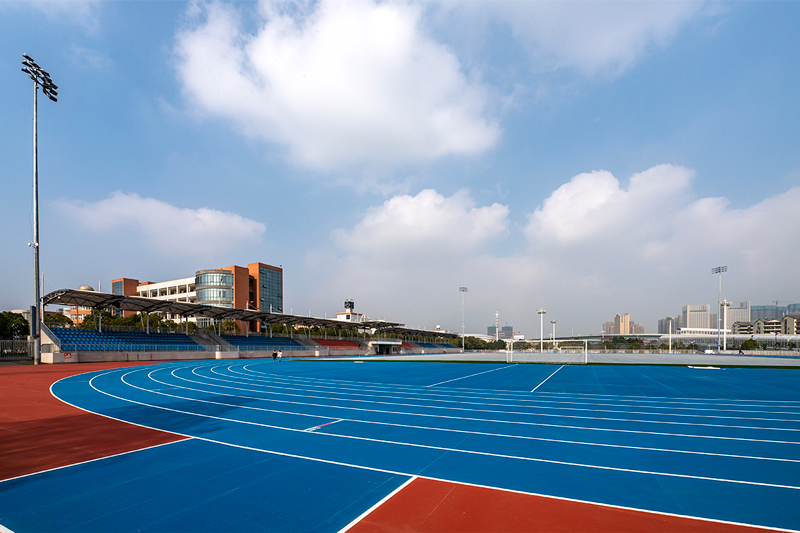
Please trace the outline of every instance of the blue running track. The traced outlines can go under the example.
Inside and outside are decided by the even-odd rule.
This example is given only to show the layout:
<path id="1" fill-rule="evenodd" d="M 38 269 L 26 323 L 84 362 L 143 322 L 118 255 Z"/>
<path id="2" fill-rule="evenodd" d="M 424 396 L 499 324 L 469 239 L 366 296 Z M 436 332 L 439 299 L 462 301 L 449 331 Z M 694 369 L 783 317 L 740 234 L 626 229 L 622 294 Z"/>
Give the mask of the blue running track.
<path id="1" fill-rule="evenodd" d="M 217 531 L 221 530 L 338 531 L 413 476 L 418 476 L 679 515 L 796 530 L 800 529 L 800 371 L 783 369 L 715 369 L 678 367 L 515 365 L 440 363 L 318 362 L 254 360 L 198 362 L 118 369 L 68 377 L 51 387 L 55 396 L 84 410 L 136 424 L 192 437 L 183 441 L 0 483 L 0 523 L 14 531 Z"/>

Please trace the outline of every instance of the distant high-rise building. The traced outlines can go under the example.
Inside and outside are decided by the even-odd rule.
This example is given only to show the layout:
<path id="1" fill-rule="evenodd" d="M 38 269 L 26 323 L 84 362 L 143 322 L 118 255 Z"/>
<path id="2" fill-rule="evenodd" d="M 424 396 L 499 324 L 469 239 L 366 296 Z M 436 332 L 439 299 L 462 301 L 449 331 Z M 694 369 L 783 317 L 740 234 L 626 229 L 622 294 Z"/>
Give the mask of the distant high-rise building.
<path id="1" fill-rule="evenodd" d="M 679 326 L 677 317 L 671 321 L 667 318 L 658 320 L 658 328 L 657 332 L 660 334 L 670 334 L 670 325 L 672 328 L 672 333 L 675 334 Z"/>
<path id="2" fill-rule="evenodd" d="M 511 326 L 502 326 L 500 330 L 499 337 L 501 339 L 512 339 L 514 338 L 514 334 L 513 327 Z"/>
<path id="3" fill-rule="evenodd" d="M 631 322 L 630 325 L 630 334 L 644 334 L 645 330 L 644 326 L 634 323 L 636 322 Z"/>
<path id="4" fill-rule="evenodd" d="M 487 329 L 487 335 L 494 336 L 497 334 L 497 327 L 495 326 L 488 326 Z"/>
<path id="5" fill-rule="evenodd" d="M 613 333 L 616 334 L 622 334 L 622 335 L 631 333 L 630 326 L 630 316 L 627 312 L 623 314 L 616 314 L 614 320 L 614 328 Z"/>
<path id="6" fill-rule="evenodd" d="M 723 329 L 724 328 L 730 329 L 733 323 L 738 322 L 750 322 L 751 318 L 751 305 L 749 301 L 732 301 L 731 304 L 727 308 L 727 318 L 723 310 L 723 320 L 726 320 L 726 324 L 722 324 Z"/>
<path id="7" fill-rule="evenodd" d="M 753 305 L 751 308 L 751 315 L 750 320 L 754 322 L 760 319 L 775 319 L 779 320 L 783 316 L 789 312 L 788 307 L 775 305 Z"/>
<path id="8" fill-rule="evenodd" d="M 614 323 L 613 321 L 611 322 L 604 322 L 602 327 L 604 335 L 605 334 L 613 334 L 614 328 Z"/>
<path id="9" fill-rule="evenodd" d="M 699 328 L 704 329 L 717 327 L 716 320 L 716 314 L 711 314 L 711 306 L 708 304 L 700 304 L 694 305 L 691 304 L 682 306 L 682 314 L 681 327 L 694 329 Z"/>

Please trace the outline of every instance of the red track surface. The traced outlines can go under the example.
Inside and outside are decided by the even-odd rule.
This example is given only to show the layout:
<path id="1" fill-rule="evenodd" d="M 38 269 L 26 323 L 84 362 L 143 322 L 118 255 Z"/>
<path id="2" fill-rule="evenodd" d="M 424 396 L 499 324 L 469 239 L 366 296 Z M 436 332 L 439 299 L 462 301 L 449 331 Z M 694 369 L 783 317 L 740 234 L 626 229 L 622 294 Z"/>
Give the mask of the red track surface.
<path id="1" fill-rule="evenodd" d="M 759 531 L 763 529 L 633 511 L 471 486 L 418 478 L 350 529 L 348 533 L 402 532 L 461 533 L 510 532 L 578 532 L 607 533 L 638 532 L 659 533 L 696 532 L 700 533 L 715 532 L 741 533 Z"/>
<path id="2" fill-rule="evenodd" d="M 182 440 L 180 436 L 139 427 L 88 413 L 63 403 L 52 396 L 49 390 L 51 384 L 60 379 L 75 374 L 124 366 L 140 366 L 140 363 L 82 363 L 66 365 L 10 366 L 0 367 L 0 479 L 6 479 L 156 445 Z"/>

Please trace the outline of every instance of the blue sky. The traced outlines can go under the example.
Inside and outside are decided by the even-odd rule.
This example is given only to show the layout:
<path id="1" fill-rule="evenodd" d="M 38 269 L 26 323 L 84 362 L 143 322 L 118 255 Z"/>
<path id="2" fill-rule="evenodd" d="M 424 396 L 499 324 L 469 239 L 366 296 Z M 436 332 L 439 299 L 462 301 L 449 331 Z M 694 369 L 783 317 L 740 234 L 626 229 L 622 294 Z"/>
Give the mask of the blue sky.
<path id="1" fill-rule="evenodd" d="M 800 2 L 374 2 L 367 0 L 304 2 L 75 2 L 7 1 L 0 3 L 0 151 L 3 209 L 0 309 L 28 307 L 33 294 L 31 239 L 31 84 L 20 70 L 21 53 L 29 53 L 59 84 L 59 102 L 39 101 L 41 249 L 45 291 L 101 282 L 106 291 L 117 276 L 156 281 L 190 276 L 199 269 L 260 261 L 285 267 L 285 308 L 299 314 L 332 315 L 351 297 L 360 312 L 414 326 L 461 330 L 461 286 L 467 286 L 467 331 L 484 332 L 498 310 L 501 321 L 530 336 L 539 336 L 538 307 L 545 307 L 561 332 L 592 333 L 621 311 L 653 332 L 658 318 L 679 313 L 683 304 L 717 302 L 718 281 L 710 268 L 727 264 L 722 297 L 762 304 L 778 299 L 799 302 L 800 226 L 796 223 L 800 194 L 800 67 Z"/>

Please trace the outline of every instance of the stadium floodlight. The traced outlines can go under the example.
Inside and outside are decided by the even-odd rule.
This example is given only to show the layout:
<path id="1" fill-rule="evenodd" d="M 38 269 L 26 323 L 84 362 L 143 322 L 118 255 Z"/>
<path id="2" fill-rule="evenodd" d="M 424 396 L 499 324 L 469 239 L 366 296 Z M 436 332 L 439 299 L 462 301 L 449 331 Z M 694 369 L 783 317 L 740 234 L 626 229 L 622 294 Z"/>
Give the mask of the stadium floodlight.
<path id="1" fill-rule="evenodd" d="M 556 335 L 556 328 L 557 320 L 551 320 L 552 328 L 552 339 L 555 343 Z"/>
<path id="2" fill-rule="evenodd" d="M 53 102 L 57 102 L 57 87 L 53 82 L 49 74 L 45 71 L 27 54 L 23 53 L 22 69 L 34 83 L 33 128 L 33 233 L 34 241 L 30 244 L 33 249 L 34 257 L 35 305 L 35 316 L 31 315 L 31 331 L 34 343 L 34 365 L 39 364 L 40 360 L 41 340 L 41 330 L 40 326 L 41 314 L 39 263 L 40 244 L 39 239 L 39 212 L 38 189 L 38 124 L 37 120 L 38 100 L 38 90 L 41 85 L 44 94 Z"/>
<path id="3" fill-rule="evenodd" d="M 540 315 L 540 353 L 543 353 L 543 316 L 547 313 L 547 309 L 541 308 L 536 312 Z"/>
<path id="4" fill-rule="evenodd" d="M 468 287 L 462 286 L 458 288 L 462 295 L 462 354 L 465 350 L 465 293 L 468 292 Z"/>
<path id="5" fill-rule="evenodd" d="M 728 266 L 719 266 L 711 269 L 712 275 L 719 275 L 719 294 L 718 305 L 717 328 L 718 332 L 717 339 L 717 353 L 720 349 L 720 324 L 721 306 L 720 302 L 722 301 L 721 293 L 722 283 L 722 273 L 727 272 Z"/>

